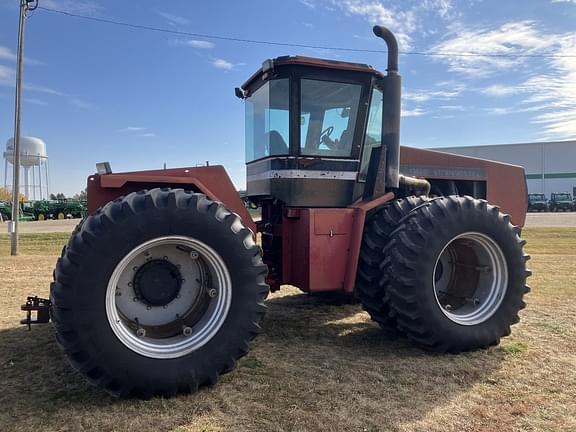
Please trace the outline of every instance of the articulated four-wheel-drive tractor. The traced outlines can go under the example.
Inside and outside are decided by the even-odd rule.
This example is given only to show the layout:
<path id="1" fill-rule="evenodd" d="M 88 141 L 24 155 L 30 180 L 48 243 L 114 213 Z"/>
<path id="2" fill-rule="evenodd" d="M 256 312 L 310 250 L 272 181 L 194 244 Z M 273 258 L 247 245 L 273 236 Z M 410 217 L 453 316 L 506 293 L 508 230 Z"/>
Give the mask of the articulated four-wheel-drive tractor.
<path id="1" fill-rule="evenodd" d="M 373 31 L 388 44 L 388 67 L 385 75 L 367 65 L 292 56 L 269 60 L 235 92 L 246 105 L 247 200 L 261 209 L 261 220 L 254 221 L 222 166 L 211 166 L 113 174 L 106 164 L 88 179 L 88 215 L 76 228 L 56 265 L 50 300 L 31 299 L 25 308 L 39 311 L 40 321 L 46 321 L 48 308 L 60 345 L 74 367 L 93 383 L 116 397 L 146 397 L 196 391 L 199 386 L 216 383 L 219 375 L 233 369 L 237 360 L 249 351 L 250 341 L 260 332 L 267 294 L 289 283 L 308 293 L 329 292 L 345 293 L 358 299 L 374 321 L 384 328 L 394 328 L 426 350 L 455 353 L 489 347 L 510 333 L 510 326 L 518 321 L 529 273 L 520 233 L 527 207 L 524 170 L 520 167 L 471 158 L 399 146 L 401 84 L 396 39 L 387 29 L 377 26 Z"/>

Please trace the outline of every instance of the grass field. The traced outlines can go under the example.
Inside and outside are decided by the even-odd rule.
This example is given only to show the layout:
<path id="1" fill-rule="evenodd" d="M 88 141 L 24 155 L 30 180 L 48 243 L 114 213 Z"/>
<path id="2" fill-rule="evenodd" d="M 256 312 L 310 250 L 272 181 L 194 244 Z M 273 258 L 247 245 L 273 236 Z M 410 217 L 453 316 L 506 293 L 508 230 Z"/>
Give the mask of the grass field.
<path id="1" fill-rule="evenodd" d="M 38 327 L 29 332 L 17 324 L 22 316 L 19 307 L 26 295 L 33 293 L 46 296 L 56 256 L 67 239 L 67 234 L 24 234 L 21 243 L 22 256 L 8 257 L 8 236 L 0 235 L 0 431 L 77 431 L 86 430 L 109 431 L 396 431 L 576 431 L 576 228 L 534 228 L 525 230 L 534 275 L 529 282 L 533 290 L 527 297 L 528 308 L 521 314 L 522 321 L 497 348 L 460 355 L 431 355 L 418 350 L 405 340 L 382 333 L 356 305 L 337 306 L 288 288 L 271 296 L 263 334 L 256 340 L 253 351 L 240 361 L 237 370 L 222 377 L 218 386 L 169 400 L 116 401 L 93 389 L 71 369 L 56 345 L 51 325 Z"/>

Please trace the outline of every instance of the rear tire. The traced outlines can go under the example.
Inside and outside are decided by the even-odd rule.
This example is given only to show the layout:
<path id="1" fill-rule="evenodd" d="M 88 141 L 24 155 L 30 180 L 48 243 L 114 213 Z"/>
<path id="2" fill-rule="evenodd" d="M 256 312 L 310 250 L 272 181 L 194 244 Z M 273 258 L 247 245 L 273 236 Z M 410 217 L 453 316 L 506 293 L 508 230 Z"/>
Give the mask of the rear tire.
<path id="1" fill-rule="evenodd" d="M 387 257 L 383 267 L 390 296 L 390 305 L 396 317 L 398 328 L 419 345 L 428 350 L 454 353 L 497 345 L 501 337 L 510 335 L 510 326 L 519 321 L 518 312 L 525 307 L 523 297 L 529 290 L 525 282 L 530 273 L 526 268 L 528 256 L 523 253 L 524 241 L 520 239 L 520 229 L 510 223 L 510 218 L 485 201 L 466 197 L 449 196 L 435 199 L 413 210 L 391 235 L 386 251 Z"/>
<path id="2" fill-rule="evenodd" d="M 131 194 L 109 203 L 79 224 L 57 264 L 51 291 L 51 312 L 59 343 L 72 365 L 93 384 L 114 396 L 147 398 L 158 395 L 169 396 L 182 392 L 193 392 L 200 386 L 216 383 L 219 375 L 234 368 L 237 360 L 249 351 L 249 342 L 258 334 L 265 309 L 263 302 L 269 289 L 265 282 L 267 267 L 262 263 L 260 247 L 255 244 L 252 232 L 244 227 L 239 217 L 229 211 L 220 203 L 209 200 L 204 195 L 177 189 L 154 189 Z"/>
<path id="3" fill-rule="evenodd" d="M 367 216 L 364 231 L 358 267 L 356 283 L 356 293 L 363 307 L 369 314 L 371 318 L 375 321 L 386 331 L 395 330 L 396 325 L 391 313 L 386 283 L 382 283 L 382 273 L 380 269 L 385 257 L 384 248 L 389 242 L 389 236 L 397 227 L 399 222 L 416 207 L 426 202 L 429 198 L 423 197 L 409 197 L 396 200 L 386 204 Z"/>

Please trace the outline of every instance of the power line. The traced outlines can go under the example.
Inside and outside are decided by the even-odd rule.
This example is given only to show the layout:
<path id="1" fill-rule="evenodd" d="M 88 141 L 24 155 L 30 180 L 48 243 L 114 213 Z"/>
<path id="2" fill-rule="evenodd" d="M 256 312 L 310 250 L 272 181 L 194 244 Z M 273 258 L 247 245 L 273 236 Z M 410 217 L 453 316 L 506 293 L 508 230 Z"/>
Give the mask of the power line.
<path id="1" fill-rule="evenodd" d="M 252 39 L 241 38 L 226 36 L 183 31 L 132 23 L 84 15 L 74 13 L 41 6 L 38 6 L 37 9 L 70 17 L 82 19 L 95 22 L 119 26 L 133 29 L 178 35 L 203 39 L 229 41 L 234 42 L 265 45 L 299 48 L 321 49 L 326 50 L 350 52 L 375 53 L 386 53 L 386 50 L 352 48 L 318 45 L 313 45 L 294 43 Z M 536 54 L 488 54 L 469 52 L 471 53 L 439 52 L 400 51 L 400 54 L 406 55 L 440 57 L 487 57 L 510 58 L 576 58 L 576 55 Z"/>

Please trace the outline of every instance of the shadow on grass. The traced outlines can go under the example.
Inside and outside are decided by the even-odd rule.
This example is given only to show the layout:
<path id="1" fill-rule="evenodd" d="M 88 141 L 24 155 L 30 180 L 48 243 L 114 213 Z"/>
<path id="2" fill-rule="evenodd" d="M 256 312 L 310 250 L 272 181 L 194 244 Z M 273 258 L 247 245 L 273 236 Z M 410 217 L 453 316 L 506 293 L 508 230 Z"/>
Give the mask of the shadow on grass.
<path id="1" fill-rule="evenodd" d="M 139 416 L 139 422 L 149 426 L 141 430 L 168 430 L 191 422 L 191 417 L 211 410 L 214 405 L 228 407 L 220 415 L 233 415 L 239 408 L 233 406 L 250 383 L 266 387 L 267 394 L 247 394 L 244 400 L 248 420 L 257 406 L 267 407 L 264 413 L 259 409 L 260 425 L 277 423 L 279 430 L 289 428 L 293 416 L 318 415 L 323 409 L 323 398 L 333 397 L 335 392 L 341 393 L 332 410 L 358 403 L 357 414 L 369 430 L 384 428 L 379 419 L 385 417 L 388 427 L 396 428 L 408 421 L 418 420 L 435 408 L 480 382 L 484 382 L 498 369 L 504 355 L 499 348 L 456 356 L 427 354 L 416 348 L 403 338 L 382 332 L 374 323 L 367 321 L 359 305 L 335 305 L 329 300 L 303 295 L 288 295 L 269 299 L 263 334 L 258 338 L 251 354 L 240 362 L 240 367 L 216 387 L 190 396 L 182 396 L 173 401 L 117 401 L 92 387 L 70 367 L 54 340 L 54 331 L 51 326 L 36 326 L 31 333 L 19 327 L 0 331 L 0 423 L 6 431 L 19 425 L 25 430 L 38 428 L 61 429 L 66 416 L 82 412 L 91 417 L 131 415 Z M 100 430 L 122 429 L 128 420 L 110 419 L 97 422 Z M 302 412 L 288 412 L 279 404 L 270 403 L 276 397 L 284 403 L 302 404 Z M 307 386 L 317 386 L 319 390 L 308 397 L 300 392 Z M 325 430 L 340 430 L 333 425 Z M 323 428 L 312 424 L 309 429 Z"/>

